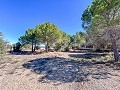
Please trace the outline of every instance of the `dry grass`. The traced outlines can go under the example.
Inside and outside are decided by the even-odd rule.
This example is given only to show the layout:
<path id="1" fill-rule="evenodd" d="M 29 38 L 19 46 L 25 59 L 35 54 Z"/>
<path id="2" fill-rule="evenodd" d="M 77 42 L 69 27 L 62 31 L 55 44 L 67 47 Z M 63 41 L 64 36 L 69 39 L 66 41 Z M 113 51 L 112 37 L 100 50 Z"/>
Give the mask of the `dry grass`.
<path id="1" fill-rule="evenodd" d="M 78 53 L 59 52 L 49 52 L 51 53 L 46 53 L 35 55 L 6 55 L 6 56 L 3 61 L 2 59 L 0 62 L 0 90 L 120 90 L 120 73 L 119 66 L 118 64 L 114 64 L 106 63 L 104 64 L 100 62 L 98 63 L 96 62 L 100 61 L 105 61 L 106 56 L 102 56 L 98 55 L 99 56 L 90 55 L 90 57 L 88 57 L 88 53 L 86 56 L 82 54 Z M 46 78 L 43 76 L 47 74 L 42 73 L 38 74 L 34 71 L 34 70 L 23 67 L 23 64 L 29 63 L 29 61 L 38 59 L 39 60 L 42 58 L 51 58 L 56 57 L 65 58 L 69 59 L 69 58 L 73 60 L 83 62 L 88 61 L 92 61 L 92 63 L 97 63 L 93 65 L 85 64 L 87 65 L 86 67 L 80 66 L 81 62 L 79 65 L 79 69 L 85 71 L 89 71 L 89 75 L 87 77 L 87 81 L 77 82 L 74 81 L 65 83 L 65 82 L 60 81 L 56 81 L 57 79 L 52 80 L 48 80 L 48 78 L 46 82 Z M 67 70 L 69 68 L 65 68 L 66 64 L 64 64 L 63 67 L 63 71 Z M 66 78 L 68 76 L 75 76 L 77 75 L 72 75 L 68 73 L 65 74 L 68 75 L 64 77 Z M 50 69 L 50 62 L 49 65 L 45 67 Z M 60 78 L 62 76 L 58 76 L 61 74 L 57 74 L 59 75 L 55 77 L 57 78 L 58 77 Z M 74 69 L 69 70 L 65 72 L 70 72 Z M 53 64 L 51 61 L 50 61 L 52 65 L 55 63 L 56 65 L 55 61 Z M 54 66 L 52 69 L 53 69 L 58 66 Z M 51 75 L 51 72 L 49 72 L 48 75 Z M 58 71 L 62 68 L 60 67 L 59 67 Z M 72 64 L 72 61 L 70 61 L 70 64 Z M 70 65 L 67 65 L 68 66 L 66 67 L 70 67 Z M 76 65 L 75 63 L 74 63 L 73 61 L 74 65 Z M 107 78 L 103 78 L 107 76 Z M 54 72 L 53 77 L 55 74 Z M 78 74 L 82 75 L 81 73 Z M 61 61 L 64 62 L 64 61 L 65 60 Z M 59 63 L 60 62 L 56 63 L 59 64 Z M 117 69 L 117 70 L 114 69 L 118 68 Z M 46 64 L 47 65 L 48 65 L 48 63 Z M 73 68 L 75 68 L 74 66 Z"/>

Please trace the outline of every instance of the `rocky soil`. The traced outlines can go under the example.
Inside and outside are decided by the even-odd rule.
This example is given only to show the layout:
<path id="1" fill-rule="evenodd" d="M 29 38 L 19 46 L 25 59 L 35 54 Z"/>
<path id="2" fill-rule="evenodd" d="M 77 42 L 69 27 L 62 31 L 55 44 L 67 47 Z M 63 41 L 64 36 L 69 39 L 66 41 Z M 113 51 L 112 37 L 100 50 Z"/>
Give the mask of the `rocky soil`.
<path id="1" fill-rule="evenodd" d="M 77 53 L 57 52 L 49 52 L 51 53 L 46 53 L 35 55 L 6 55 L 5 59 L 0 61 L 0 90 L 120 90 L 120 64 L 111 64 L 107 62 L 103 62 L 105 58 L 105 54 L 89 54 Z"/>

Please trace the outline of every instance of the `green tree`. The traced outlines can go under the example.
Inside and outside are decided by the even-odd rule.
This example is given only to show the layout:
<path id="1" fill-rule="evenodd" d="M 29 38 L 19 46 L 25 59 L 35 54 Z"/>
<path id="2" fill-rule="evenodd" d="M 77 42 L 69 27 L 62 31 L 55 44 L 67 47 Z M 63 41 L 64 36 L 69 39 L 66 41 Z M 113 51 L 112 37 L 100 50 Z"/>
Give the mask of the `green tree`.
<path id="1" fill-rule="evenodd" d="M 13 45 L 13 50 L 14 52 L 18 52 L 21 51 L 21 46 L 20 42 L 17 42 L 17 43 Z"/>
<path id="2" fill-rule="evenodd" d="M 92 24 L 87 30 L 87 34 L 88 34 L 87 36 L 88 40 L 87 41 L 90 45 L 90 42 L 92 46 L 93 45 L 95 50 L 99 50 L 104 48 L 109 44 L 108 40 L 105 35 L 105 34 L 104 30 L 105 32 L 104 28 L 106 24 L 104 19 L 103 21 L 103 18 L 102 18 L 97 15 L 96 16 L 92 18 L 91 22 Z"/>
<path id="3" fill-rule="evenodd" d="M 71 41 L 71 36 L 66 33 L 62 31 L 60 31 L 59 34 L 59 39 L 56 44 L 55 46 L 56 50 L 63 51 L 68 51 Z"/>
<path id="4" fill-rule="evenodd" d="M 46 48 L 46 52 L 48 52 L 49 47 L 53 44 L 57 42 L 59 40 L 60 36 L 59 33 L 60 35 L 60 31 L 56 25 L 49 22 L 47 22 L 36 26 L 36 28 L 35 32 L 37 36 L 37 38 L 39 38 L 40 39 L 42 43 L 44 43 Z"/>
<path id="5" fill-rule="evenodd" d="M 19 40 L 22 44 L 23 45 L 27 44 L 31 44 L 32 48 L 32 52 L 34 52 L 37 44 L 40 43 L 38 38 L 36 37 L 35 30 L 33 29 L 28 29 L 25 33 L 25 35 L 20 37 Z"/>
<path id="6" fill-rule="evenodd" d="M 77 46 L 81 46 L 80 45 L 85 43 L 85 33 L 81 32 L 76 32 L 75 37 L 75 44 L 76 42 Z"/>
<path id="7" fill-rule="evenodd" d="M 2 55 L 3 56 L 6 52 L 6 43 L 3 39 L 3 36 L 1 32 L 0 33 L 0 59 Z"/>
<path id="8" fill-rule="evenodd" d="M 118 61 L 119 59 L 119 55 L 118 51 L 117 40 L 119 37 L 118 38 L 119 34 L 118 35 L 119 31 L 119 28 L 118 30 L 119 26 L 118 26 L 120 23 L 120 0 L 95 0 L 91 3 L 93 4 L 87 8 L 83 13 L 82 17 L 83 23 L 83 27 L 87 30 L 93 30 L 91 29 L 97 30 L 97 32 L 95 31 L 97 34 L 97 36 L 104 37 L 109 40 L 110 40 L 110 42 L 112 45 L 112 47 L 114 54 L 115 61 Z M 97 25 L 95 24 L 96 22 L 97 24 Z"/>

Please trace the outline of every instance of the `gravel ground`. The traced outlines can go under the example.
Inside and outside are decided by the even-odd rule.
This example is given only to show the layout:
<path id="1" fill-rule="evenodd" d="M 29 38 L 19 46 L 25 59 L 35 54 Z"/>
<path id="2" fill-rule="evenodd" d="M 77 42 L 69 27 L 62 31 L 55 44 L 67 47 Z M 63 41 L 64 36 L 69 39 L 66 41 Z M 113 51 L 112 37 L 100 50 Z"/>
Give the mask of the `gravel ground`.
<path id="1" fill-rule="evenodd" d="M 0 63 L 0 90 L 120 90 L 120 70 L 114 66 L 110 65 L 106 65 L 103 63 L 89 62 L 90 59 L 92 59 L 92 58 L 88 58 L 89 55 L 87 53 L 87 58 L 80 54 L 72 53 L 58 52 L 60 53 L 54 52 L 50 53 L 46 53 L 37 55 L 7 55 L 5 58 L 5 60 L 1 60 Z M 100 55 L 97 57 L 100 58 Z M 82 56 L 82 58 L 80 57 L 78 56 Z M 94 57 L 93 54 L 92 57 Z M 85 61 L 88 60 L 87 62 Z"/>

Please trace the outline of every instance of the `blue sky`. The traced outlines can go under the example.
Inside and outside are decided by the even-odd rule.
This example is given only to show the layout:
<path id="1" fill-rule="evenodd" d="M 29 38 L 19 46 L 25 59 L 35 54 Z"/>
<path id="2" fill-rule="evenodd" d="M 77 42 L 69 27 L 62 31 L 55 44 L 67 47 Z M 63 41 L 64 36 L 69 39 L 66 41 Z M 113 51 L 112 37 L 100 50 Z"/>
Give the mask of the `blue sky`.
<path id="1" fill-rule="evenodd" d="M 11 43 L 16 43 L 21 35 L 24 35 L 25 31 L 29 28 L 33 28 L 38 24 L 45 23 L 43 22 L 48 22 L 48 21 L 55 24 L 63 31 L 71 35 L 75 34 L 78 31 L 84 31 L 81 25 L 82 24 L 81 17 L 82 14 L 84 10 L 87 6 L 91 4 L 92 0 L 0 0 L 0 33 L 1 31 L 4 35 L 4 38 Z"/>

